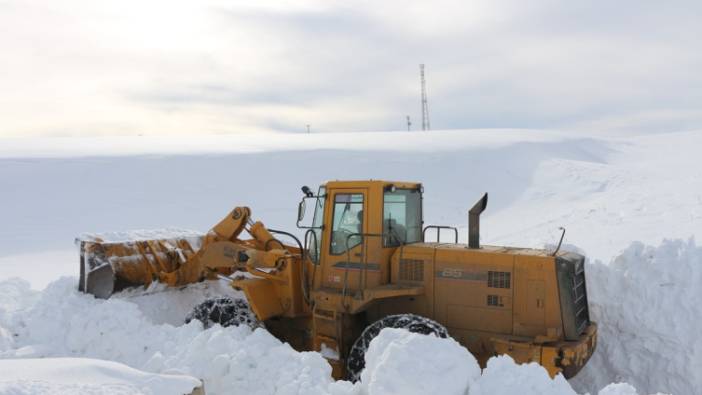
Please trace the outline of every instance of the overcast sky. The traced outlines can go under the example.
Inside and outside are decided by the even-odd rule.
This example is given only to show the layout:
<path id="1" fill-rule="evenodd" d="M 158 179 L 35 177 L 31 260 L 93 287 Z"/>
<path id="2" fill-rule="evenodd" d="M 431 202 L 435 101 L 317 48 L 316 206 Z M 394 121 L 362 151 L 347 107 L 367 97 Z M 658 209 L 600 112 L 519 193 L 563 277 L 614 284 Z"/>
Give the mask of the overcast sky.
<path id="1" fill-rule="evenodd" d="M 666 132 L 702 128 L 702 1 L 346 1 L 341 2 L 296 0 L 287 2 L 202 0 L 198 1 L 160 0 L 0 0 L 0 136 L 195 133 L 223 133 L 268 131 L 304 132 L 309 123 L 313 132 L 405 130 L 405 116 L 410 114 L 415 130 L 421 126 L 419 63 L 425 63 L 432 129 L 481 128 L 538 128 L 578 130 Z"/>

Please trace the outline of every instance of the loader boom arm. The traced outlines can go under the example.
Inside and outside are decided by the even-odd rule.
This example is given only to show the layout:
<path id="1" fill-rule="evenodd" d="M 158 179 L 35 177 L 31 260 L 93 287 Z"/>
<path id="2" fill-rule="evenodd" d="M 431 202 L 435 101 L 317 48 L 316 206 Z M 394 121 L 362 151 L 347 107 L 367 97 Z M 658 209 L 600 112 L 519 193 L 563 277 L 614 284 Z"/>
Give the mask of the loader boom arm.
<path id="1" fill-rule="evenodd" d="M 220 275 L 229 275 L 237 271 L 245 271 L 262 278 L 281 280 L 274 274 L 292 262 L 294 248 L 285 245 L 274 237 L 261 222 L 252 222 L 251 211 L 248 207 L 236 207 L 200 239 L 200 248 L 196 250 L 187 240 L 181 239 L 137 240 L 114 242 L 107 242 L 97 238 L 79 240 L 81 249 L 81 290 L 91 293 L 98 297 L 107 297 L 127 285 L 148 285 L 156 281 L 172 286 L 180 286 L 200 281 L 207 278 L 213 279 Z M 245 230 L 252 238 L 244 240 L 239 238 Z"/>

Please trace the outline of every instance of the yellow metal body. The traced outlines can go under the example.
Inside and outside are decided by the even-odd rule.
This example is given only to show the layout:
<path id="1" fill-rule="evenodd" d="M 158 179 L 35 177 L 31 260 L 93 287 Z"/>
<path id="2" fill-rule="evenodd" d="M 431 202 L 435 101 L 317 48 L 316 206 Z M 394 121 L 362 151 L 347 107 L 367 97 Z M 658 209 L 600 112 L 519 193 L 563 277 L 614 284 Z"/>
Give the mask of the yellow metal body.
<path id="1" fill-rule="evenodd" d="M 400 285 L 425 287 L 421 296 L 410 296 L 398 298 L 389 303 L 378 303 L 376 307 L 369 310 L 368 315 L 373 318 L 409 311 L 433 319 L 446 327 L 454 338 L 469 349 L 479 360 L 483 366 L 492 355 L 507 354 L 520 363 L 536 362 L 542 365 L 553 375 L 560 372 L 572 377 L 585 364 L 594 350 L 597 328 L 592 322 L 578 339 L 570 341 L 564 340 L 563 326 L 555 257 L 543 250 L 486 246 L 472 250 L 463 244 L 417 243 L 398 248 L 391 260 L 391 277 Z M 500 276 L 499 281 L 490 278 L 491 274 L 495 277 Z"/>
<path id="2" fill-rule="evenodd" d="M 247 272 L 249 276 L 235 276 L 230 285 L 244 291 L 252 309 L 271 332 L 302 350 L 319 350 L 323 347 L 337 351 L 338 357 L 329 359 L 336 378 L 344 377 L 345 357 L 364 328 L 376 320 L 392 314 L 411 313 L 430 318 L 444 325 L 452 336 L 471 351 L 483 365 L 493 355 L 508 354 L 518 362 L 538 362 L 552 374 L 563 373 L 567 378 L 575 375 L 591 356 L 596 346 L 597 326 L 590 322 L 574 336 L 563 315 L 570 310 L 562 303 L 564 290 L 557 265 L 566 255 L 554 255 L 543 250 L 486 246 L 470 249 L 466 244 L 417 242 L 386 246 L 387 230 L 384 226 L 384 194 L 389 190 L 421 190 L 419 183 L 376 181 L 333 181 L 325 184 L 320 211 L 323 226 L 317 229 L 319 249 L 313 260 L 308 249 L 283 244 L 259 222 L 252 223 L 248 207 L 237 207 L 203 237 L 198 251 L 182 240 L 170 241 L 157 240 L 126 243 L 106 243 L 99 240 L 82 241 L 83 270 L 109 262 L 117 278 L 132 284 L 147 284 L 156 280 L 172 285 L 181 285 L 216 276 Z M 334 202 L 349 195 L 362 196 L 357 216 L 360 241 L 339 254 L 339 240 L 347 242 L 354 236 L 334 233 Z M 239 238 L 244 230 L 252 237 L 248 241 Z"/>

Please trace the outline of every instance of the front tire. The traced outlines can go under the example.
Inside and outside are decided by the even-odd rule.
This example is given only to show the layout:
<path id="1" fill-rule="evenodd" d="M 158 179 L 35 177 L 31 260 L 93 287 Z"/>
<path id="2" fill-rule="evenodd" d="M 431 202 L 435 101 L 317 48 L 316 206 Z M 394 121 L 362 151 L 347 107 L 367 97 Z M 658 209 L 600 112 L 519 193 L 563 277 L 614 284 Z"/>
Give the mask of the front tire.
<path id="1" fill-rule="evenodd" d="M 365 368 L 365 355 L 372 340 L 379 334 L 382 329 L 389 328 L 396 328 L 405 329 L 412 333 L 427 334 L 433 334 L 441 338 L 448 338 L 449 334 L 445 327 L 433 320 L 418 315 L 410 314 L 400 314 L 385 317 L 366 327 L 362 333 L 353 345 L 347 359 L 347 372 L 349 379 L 353 382 L 360 380 L 361 371 Z"/>
<path id="2" fill-rule="evenodd" d="M 186 317 L 185 322 L 188 323 L 196 319 L 203 323 L 205 329 L 219 323 L 222 327 L 245 325 L 254 329 L 262 326 L 260 321 L 257 318 L 246 301 L 242 299 L 234 299 L 227 297 L 209 298 L 194 308 L 190 314 Z"/>

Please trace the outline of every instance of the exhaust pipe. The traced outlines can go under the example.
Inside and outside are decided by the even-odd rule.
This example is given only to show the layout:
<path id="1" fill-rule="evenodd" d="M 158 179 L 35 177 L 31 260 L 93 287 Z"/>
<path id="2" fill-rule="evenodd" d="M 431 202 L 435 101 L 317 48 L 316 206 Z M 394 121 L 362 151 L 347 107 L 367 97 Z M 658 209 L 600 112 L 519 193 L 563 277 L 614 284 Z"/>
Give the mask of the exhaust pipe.
<path id="1" fill-rule="evenodd" d="M 488 194 L 486 192 L 481 199 L 469 210 L 469 228 L 468 247 L 472 249 L 476 249 L 480 248 L 480 244 L 479 240 L 480 234 L 480 215 L 485 209 L 487 205 L 488 198 Z"/>

